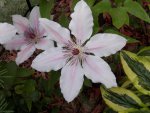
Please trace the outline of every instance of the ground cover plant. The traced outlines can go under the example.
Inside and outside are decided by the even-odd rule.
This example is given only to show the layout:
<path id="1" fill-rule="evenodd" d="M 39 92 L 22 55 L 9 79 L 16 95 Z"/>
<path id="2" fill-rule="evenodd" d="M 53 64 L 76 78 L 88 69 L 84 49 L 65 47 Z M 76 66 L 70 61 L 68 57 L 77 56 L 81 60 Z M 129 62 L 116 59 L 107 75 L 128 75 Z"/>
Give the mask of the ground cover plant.
<path id="1" fill-rule="evenodd" d="M 0 3 L 0 58 L 0 113 L 150 113 L 150 29 L 150 16 L 150 1 L 148 0 L 36 0 L 11 0 L 1 0 Z"/>

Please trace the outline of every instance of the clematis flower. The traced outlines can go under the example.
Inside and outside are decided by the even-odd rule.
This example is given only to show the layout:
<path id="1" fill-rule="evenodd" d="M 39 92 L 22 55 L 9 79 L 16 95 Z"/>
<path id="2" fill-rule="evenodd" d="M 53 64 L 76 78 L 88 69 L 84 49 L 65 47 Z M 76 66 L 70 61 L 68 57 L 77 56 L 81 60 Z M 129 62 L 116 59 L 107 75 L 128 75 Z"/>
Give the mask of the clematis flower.
<path id="1" fill-rule="evenodd" d="M 15 35 L 17 31 L 16 29 L 13 25 L 6 23 L 0 23 L 0 44 L 4 44 L 11 40 Z"/>
<path id="2" fill-rule="evenodd" d="M 84 0 L 82 0 L 77 3 L 71 16 L 72 19 L 69 26 L 71 32 L 74 37 L 70 39 L 70 33 L 68 29 L 61 27 L 58 23 L 42 18 L 40 21 L 42 25 L 46 30 L 49 34 L 50 37 L 57 42 L 58 46 L 59 47 L 49 49 L 45 51 L 36 57 L 33 61 L 31 66 L 35 69 L 42 72 L 48 72 L 52 70 L 56 71 L 62 68 L 61 73 L 60 81 L 60 85 L 61 91 L 64 97 L 67 102 L 70 102 L 78 95 L 81 88 L 83 84 L 84 79 L 84 75 L 95 83 L 100 83 L 104 84 L 107 88 L 116 87 L 117 85 L 115 76 L 111 70 L 108 64 L 101 58 L 100 57 L 104 56 L 108 56 L 115 53 L 124 47 L 126 43 L 126 39 L 118 35 L 112 34 L 107 34 L 105 33 L 101 34 L 97 34 L 92 37 L 90 36 L 92 35 L 93 21 L 92 13 L 89 7 Z"/>
<path id="3" fill-rule="evenodd" d="M 40 49 L 44 50 L 52 46 L 53 46 L 53 42 L 51 41 L 46 37 L 45 36 L 45 31 L 43 27 L 39 24 L 39 18 L 40 16 L 39 7 L 35 6 L 37 7 L 34 7 L 30 14 L 29 19 L 29 21 L 27 18 L 23 17 L 20 15 L 14 15 L 12 16 L 13 20 L 13 23 L 16 28 L 17 28 L 19 35 L 16 35 L 14 39 L 8 42 L 5 46 L 6 49 L 11 50 L 20 50 L 20 51 L 17 55 L 16 62 L 18 65 L 22 63 L 26 60 L 33 54 L 36 49 Z"/>

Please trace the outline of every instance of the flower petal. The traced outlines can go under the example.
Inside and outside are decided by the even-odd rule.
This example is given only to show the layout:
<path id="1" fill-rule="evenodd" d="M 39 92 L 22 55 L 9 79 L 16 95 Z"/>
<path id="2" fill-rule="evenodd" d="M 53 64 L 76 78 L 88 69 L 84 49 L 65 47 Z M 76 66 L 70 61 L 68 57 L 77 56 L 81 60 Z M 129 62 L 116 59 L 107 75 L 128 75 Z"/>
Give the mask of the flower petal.
<path id="1" fill-rule="evenodd" d="M 0 44 L 4 44 L 12 39 L 15 35 L 17 31 L 15 27 L 13 25 L 6 23 L 0 23 Z"/>
<path id="2" fill-rule="evenodd" d="M 85 46 L 88 48 L 88 52 L 91 52 L 98 56 L 102 57 L 103 56 L 108 56 L 112 54 L 114 54 L 118 51 L 122 49 L 126 44 L 126 39 L 121 36 L 114 34 L 105 33 L 101 34 L 98 34 L 94 36 L 90 39 Z"/>
<path id="3" fill-rule="evenodd" d="M 18 65 L 22 63 L 28 59 L 34 52 L 35 51 L 35 47 L 34 46 L 30 44 L 31 45 L 26 45 L 21 48 L 21 51 L 17 54 L 16 63 Z"/>
<path id="4" fill-rule="evenodd" d="M 32 28 L 38 30 L 39 26 L 39 22 L 40 14 L 39 7 L 37 6 L 35 6 L 32 10 L 29 17 L 30 24 Z"/>
<path id="5" fill-rule="evenodd" d="M 69 28 L 70 28 L 72 33 L 77 39 L 81 40 L 82 43 L 88 39 L 89 39 L 92 34 L 93 30 L 93 18 L 92 13 L 90 8 L 86 3 L 84 0 L 80 0 L 82 1 L 79 1 L 76 5 L 74 9 L 74 13 L 71 14 L 71 17 L 72 19 L 70 23 Z"/>
<path id="6" fill-rule="evenodd" d="M 84 76 L 82 68 L 79 62 L 75 62 L 77 63 L 71 64 L 69 63 L 65 65 L 65 68 L 64 66 L 61 72 L 60 83 L 60 85 L 61 91 L 64 97 L 67 102 L 70 102 L 79 94 L 80 90 L 82 87 L 84 79 L 83 74 Z"/>
<path id="7" fill-rule="evenodd" d="M 107 88 L 116 87 L 117 85 L 115 76 L 112 72 L 108 64 L 102 59 L 96 56 L 92 56 L 88 55 L 86 59 L 83 63 L 83 69 L 86 77 L 90 79 L 95 83 L 100 83 L 104 84 Z"/>
<path id="8" fill-rule="evenodd" d="M 55 22 L 44 18 L 40 18 L 40 23 L 46 31 L 51 39 L 55 41 L 60 44 L 62 44 L 67 43 L 70 39 L 70 34 L 69 30 L 63 27 L 59 24 Z"/>
<path id="9" fill-rule="evenodd" d="M 58 71 L 56 70 L 58 70 L 64 66 L 66 62 L 66 58 L 65 60 L 64 55 L 62 52 L 62 49 L 60 48 L 52 48 L 50 49 L 45 51 L 36 57 L 33 61 L 31 67 L 41 72 L 48 72 L 52 70 Z"/>
<path id="10" fill-rule="evenodd" d="M 39 42 L 35 45 L 37 49 L 41 49 L 43 50 L 50 49 L 52 47 L 54 47 L 54 42 L 46 38 L 41 38 Z"/>
<path id="11" fill-rule="evenodd" d="M 20 15 L 13 15 L 12 17 L 14 26 L 16 27 L 19 33 L 24 33 L 24 31 L 28 28 L 29 22 L 27 18 L 23 17 Z"/>
<path id="12" fill-rule="evenodd" d="M 20 50 L 22 46 L 26 44 L 25 38 L 19 37 L 16 36 L 15 38 L 7 42 L 4 46 L 6 50 Z"/>

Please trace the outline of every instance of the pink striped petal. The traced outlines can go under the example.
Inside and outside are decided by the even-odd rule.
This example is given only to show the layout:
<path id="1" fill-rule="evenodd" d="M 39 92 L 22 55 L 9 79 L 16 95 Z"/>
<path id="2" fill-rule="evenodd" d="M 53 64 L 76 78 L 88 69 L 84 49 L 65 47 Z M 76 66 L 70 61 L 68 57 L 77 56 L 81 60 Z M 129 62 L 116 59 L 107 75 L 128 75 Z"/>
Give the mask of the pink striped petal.
<path id="1" fill-rule="evenodd" d="M 42 28 L 46 28 L 45 29 L 50 38 L 60 44 L 63 44 L 68 42 L 69 40 L 70 42 L 70 34 L 69 30 L 61 26 L 59 26 L 61 25 L 53 21 L 43 18 L 41 18 L 40 20 L 40 24 L 44 27 Z"/>
<path id="2" fill-rule="evenodd" d="M 117 85 L 115 76 L 112 72 L 108 64 L 102 59 L 98 57 L 94 56 L 92 56 L 88 55 L 85 62 L 83 62 L 83 66 L 84 72 L 86 77 L 92 80 L 92 82 L 96 83 L 100 83 L 104 84 L 107 88 L 116 87 Z"/>
<path id="3" fill-rule="evenodd" d="M 15 38 L 8 42 L 4 45 L 5 49 L 10 50 L 20 50 L 22 46 L 24 46 L 26 43 L 25 38 L 18 37 L 16 36 L 18 38 Z"/>
<path id="4" fill-rule="evenodd" d="M 35 6 L 32 10 L 29 17 L 30 24 L 32 28 L 38 30 L 39 26 L 39 22 L 40 14 L 39 7 L 37 6 Z"/>
<path id="5" fill-rule="evenodd" d="M 92 34 L 93 30 L 93 20 L 92 13 L 90 8 L 86 3 L 84 0 L 80 0 L 82 1 L 79 1 L 76 5 L 74 9 L 74 13 L 71 14 L 71 17 L 72 19 L 70 23 L 69 28 L 71 29 L 71 33 L 79 40 L 81 40 L 82 43 L 88 39 L 89 39 Z"/>
<path id="6" fill-rule="evenodd" d="M 83 71 L 81 66 L 79 62 L 80 61 L 76 62 L 73 64 L 69 64 L 71 63 L 66 64 L 61 71 L 60 84 L 61 91 L 64 97 L 67 102 L 70 102 L 79 94 L 80 90 L 82 87 L 84 79 L 83 72 Z"/>
<path id="7" fill-rule="evenodd" d="M 18 65 L 22 63 L 28 59 L 30 56 L 31 58 L 31 56 L 34 52 L 35 51 L 35 47 L 34 46 L 30 44 L 31 45 L 26 45 L 20 49 L 22 50 L 17 54 L 16 63 Z"/>
<path id="8" fill-rule="evenodd" d="M 6 23 L 0 23 L 0 44 L 4 44 L 11 40 L 15 35 L 17 31 L 16 29 L 13 25 Z"/>
<path id="9" fill-rule="evenodd" d="M 33 61 L 31 67 L 41 72 L 48 72 L 52 70 L 55 70 L 56 71 L 60 69 L 65 65 L 66 61 L 66 60 L 63 53 L 61 48 L 52 48 L 50 49 L 45 51 L 36 57 Z"/>
<path id="10" fill-rule="evenodd" d="M 20 15 L 13 15 L 12 17 L 14 26 L 17 28 L 19 33 L 24 33 L 24 31 L 28 28 L 29 24 L 29 22 L 27 18 L 23 17 Z"/>
<path id="11" fill-rule="evenodd" d="M 50 49 L 52 47 L 54 47 L 54 42 L 46 38 L 41 38 L 39 42 L 35 45 L 37 49 L 41 49 L 43 50 Z"/>
<path id="12" fill-rule="evenodd" d="M 114 34 L 104 33 L 102 34 L 98 34 L 94 36 L 90 39 L 91 40 L 87 42 L 86 47 L 88 48 L 88 52 L 91 52 L 98 56 L 102 57 L 103 56 L 108 56 L 112 54 L 114 54 L 118 51 L 122 49 L 126 44 L 126 39 L 121 36 Z"/>

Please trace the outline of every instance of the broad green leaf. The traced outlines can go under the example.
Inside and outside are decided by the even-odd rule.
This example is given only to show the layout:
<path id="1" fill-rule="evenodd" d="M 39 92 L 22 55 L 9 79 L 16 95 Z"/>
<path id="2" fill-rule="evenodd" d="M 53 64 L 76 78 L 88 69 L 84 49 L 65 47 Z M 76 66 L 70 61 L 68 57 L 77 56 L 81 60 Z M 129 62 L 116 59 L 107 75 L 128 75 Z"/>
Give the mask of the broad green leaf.
<path id="1" fill-rule="evenodd" d="M 35 84 L 36 84 L 34 80 L 27 80 L 24 84 L 24 89 L 23 87 L 24 94 L 30 94 L 34 92 L 35 90 Z"/>
<path id="2" fill-rule="evenodd" d="M 88 87 L 92 87 L 92 83 L 90 79 L 89 81 L 89 79 L 85 77 L 84 81 L 84 85 Z"/>
<path id="3" fill-rule="evenodd" d="M 112 33 L 120 35 L 126 38 L 127 39 L 127 43 L 138 43 L 139 41 L 133 38 L 126 36 L 122 34 L 118 31 L 113 29 L 108 29 L 104 31 L 107 33 Z"/>
<path id="4" fill-rule="evenodd" d="M 128 113 L 150 113 L 150 110 L 148 109 L 143 109 L 139 110 L 135 110 L 131 112 Z"/>
<path id="5" fill-rule="evenodd" d="M 134 110 L 143 108 L 144 105 L 138 96 L 137 96 L 131 91 L 123 88 L 117 87 L 109 89 L 107 89 L 103 87 L 101 87 L 102 96 L 105 102 L 109 107 L 118 112 L 125 111 L 132 111 Z"/>
<path id="6" fill-rule="evenodd" d="M 108 0 L 104 0 L 98 3 L 94 6 L 91 8 L 93 14 L 94 22 L 94 27 L 93 34 L 97 33 L 99 29 L 99 25 L 98 18 L 100 13 L 108 12 L 111 8 L 111 5 L 109 1 Z"/>
<path id="7" fill-rule="evenodd" d="M 92 9 L 93 13 L 96 13 L 97 15 L 101 13 L 108 12 L 111 8 L 111 4 L 109 0 L 104 0 L 100 2 L 95 5 Z"/>
<path id="8" fill-rule="evenodd" d="M 150 62 L 144 57 L 139 57 L 135 54 L 130 52 L 125 51 L 120 54 L 121 58 L 121 63 L 122 61 L 123 68 L 126 74 L 129 79 L 140 92 L 146 94 L 146 95 L 150 95 Z"/>
<path id="9" fill-rule="evenodd" d="M 150 106 L 150 96 L 148 95 L 141 95 L 139 96 L 142 101 L 145 105 Z"/>
<path id="10" fill-rule="evenodd" d="M 150 56 L 150 46 L 146 47 L 145 47 L 138 52 L 137 54 L 140 56 Z"/>
<path id="11" fill-rule="evenodd" d="M 26 98 L 25 101 L 27 105 L 27 107 L 30 113 L 32 106 L 32 100 L 28 98 Z"/>
<path id="12" fill-rule="evenodd" d="M 109 10 L 109 14 L 110 14 L 112 18 L 112 22 L 115 27 L 119 29 L 120 28 L 124 25 L 127 24 L 125 25 L 129 25 L 129 17 L 126 11 L 123 7 L 119 7 L 115 8 L 111 8 L 113 9 Z"/>
<path id="13" fill-rule="evenodd" d="M 17 76 L 20 77 L 26 77 L 31 76 L 34 72 L 34 71 L 30 69 L 24 68 L 19 67 L 17 70 Z"/>
<path id="14" fill-rule="evenodd" d="M 63 12 L 59 18 L 59 23 L 64 27 L 68 28 L 69 24 L 69 19 Z"/>
<path id="15" fill-rule="evenodd" d="M 40 0 L 40 9 L 41 17 L 50 19 L 51 13 L 51 11 L 54 5 L 54 0 Z"/>
<path id="16" fill-rule="evenodd" d="M 115 2 L 117 5 L 118 6 L 122 6 L 124 1 L 125 0 L 115 0 Z"/>
<path id="17" fill-rule="evenodd" d="M 146 21 L 146 22 L 150 23 L 150 18 L 146 12 L 138 2 L 131 0 L 126 0 L 124 4 L 124 6 L 129 13 L 141 19 L 142 20 Z"/>

